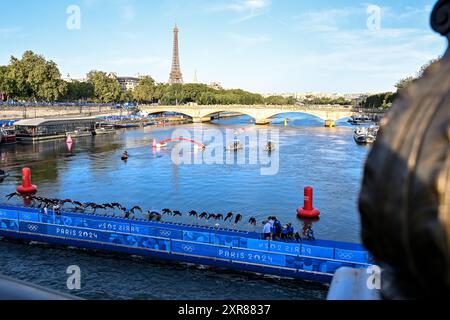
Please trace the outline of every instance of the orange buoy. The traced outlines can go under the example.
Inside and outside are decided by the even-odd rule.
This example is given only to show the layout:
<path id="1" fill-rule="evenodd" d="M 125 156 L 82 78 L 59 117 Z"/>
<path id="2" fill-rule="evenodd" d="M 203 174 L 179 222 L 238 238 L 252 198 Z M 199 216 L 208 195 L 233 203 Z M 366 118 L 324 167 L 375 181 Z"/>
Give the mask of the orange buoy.
<path id="1" fill-rule="evenodd" d="M 22 174 L 23 178 L 22 185 L 17 188 L 17 192 L 21 194 L 25 194 L 34 193 L 37 191 L 37 187 L 31 183 L 31 172 L 30 168 L 23 168 L 22 170 Z"/>
<path id="2" fill-rule="evenodd" d="M 320 211 L 314 208 L 313 203 L 313 188 L 308 186 L 309 187 L 305 187 L 304 192 L 304 207 L 302 208 L 297 209 L 297 216 L 300 218 L 318 218 L 320 215 Z"/>

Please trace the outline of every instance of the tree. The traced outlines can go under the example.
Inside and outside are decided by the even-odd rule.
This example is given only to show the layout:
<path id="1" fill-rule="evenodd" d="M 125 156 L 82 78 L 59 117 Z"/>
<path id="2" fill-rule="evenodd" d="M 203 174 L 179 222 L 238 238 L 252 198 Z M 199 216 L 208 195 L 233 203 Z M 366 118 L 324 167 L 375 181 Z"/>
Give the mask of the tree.
<path id="1" fill-rule="evenodd" d="M 7 93 L 8 89 L 7 80 L 8 67 L 6 66 L 0 66 L 0 93 Z"/>
<path id="2" fill-rule="evenodd" d="M 56 64 L 52 61 L 46 61 L 44 57 L 35 54 L 31 51 L 26 51 L 20 60 L 12 56 L 8 68 L 6 83 L 7 81 L 8 94 L 13 97 L 17 98 L 47 101 L 57 101 L 65 95 L 67 87 L 66 83 L 61 79 L 61 75 Z"/>
<path id="3" fill-rule="evenodd" d="M 396 90 L 401 90 L 407 87 L 413 82 L 418 78 L 416 78 L 411 76 L 409 77 L 404 78 L 400 80 L 399 80 L 395 86 L 398 89 Z"/>
<path id="4" fill-rule="evenodd" d="M 123 103 L 131 102 L 135 100 L 133 91 L 129 90 L 123 91 L 120 97 L 120 102 Z"/>
<path id="5" fill-rule="evenodd" d="M 293 97 L 288 97 L 286 98 L 282 96 L 270 96 L 264 99 L 266 104 L 271 105 L 293 105 L 296 103 L 296 99 Z"/>
<path id="6" fill-rule="evenodd" d="M 156 87 L 157 87 L 155 82 L 154 79 L 149 76 L 146 76 L 141 79 L 139 83 L 134 90 L 132 94 L 133 97 L 135 101 L 146 103 L 153 103 L 155 99 L 156 93 Z"/>
<path id="7" fill-rule="evenodd" d="M 88 73 L 87 78 L 88 78 L 88 82 L 92 84 L 94 89 L 94 99 L 98 102 L 108 103 L 113 102 L 118 102 L 120 98 L 121 94 L 121 87 L 119 83 L 115 77 L 109 75 L 104 72 L 94 70 Z"/>
<path id="8" fill-rule="evenodd" d="M 429 60 L 426 64 L 422 66 L 415 76 L 410 76 L 402 79 L 398 81 L 396 85 L 395 85 L 398 91 L 403 89 L 407 87 L 416 80 L 422 77 L 427 69 L 433 64 L 437 62 L 442 59 L 442 56 L 437 57 L 437 58 Z"/>
<path id="9" fill-rule="evenodd" d="M 94 96 L 94 87 L 92 83 L 88 82 L 72 81 L 67 84 L 67 93 L 65 97 L 65 100 L 70 101 L 74 101 L 83 100 L 87 101 L 92 99 Z"/>

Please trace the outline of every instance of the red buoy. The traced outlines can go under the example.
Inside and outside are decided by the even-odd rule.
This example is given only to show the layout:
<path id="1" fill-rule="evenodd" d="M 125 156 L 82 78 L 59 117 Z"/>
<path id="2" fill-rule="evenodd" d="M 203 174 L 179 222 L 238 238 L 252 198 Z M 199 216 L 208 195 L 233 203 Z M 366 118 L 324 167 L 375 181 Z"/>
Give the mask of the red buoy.
<path id="1" fill-rule="evenodd" d="M 23 178 L 22 185 L 17 188 L 17 192 L 21 194 L 25 194 L 34 193 L 37 191 L 37 187 L 36 186 L 31 184 L 31 170 L 28 168 L 23 168 L 22 170 L 22 174 Z"/>
<path id="2" fill-rule="evenodd" d="M 320 216 L 320 211 L 314 208 L 313 205 L 313 188 L 311 187 L 305 187 L 304 192 L 304 207 L 302 208 L 297 209 L 297 213 L 298 217 L 303 218 L 316 218 Z"/>

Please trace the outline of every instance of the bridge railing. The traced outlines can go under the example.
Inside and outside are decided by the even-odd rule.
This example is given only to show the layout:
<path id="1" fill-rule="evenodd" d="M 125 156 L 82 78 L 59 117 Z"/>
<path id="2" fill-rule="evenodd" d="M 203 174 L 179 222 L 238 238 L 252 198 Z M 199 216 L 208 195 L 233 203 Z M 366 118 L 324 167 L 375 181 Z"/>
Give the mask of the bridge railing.
<path id="1" fill-rule="evenodd" d="M 154 109 L 162 109 L 166 108 L 175 109 L 219 109 L 230 110 L 246 108 L 255 109 L 270 109 L 293 110 L 299 110 L 303 109 L 312 110 L 322 110 L 343 111 L 347 112 L 353 110 L 354 108 L 353 106 L 335 105 L 140 105 L 139 107 L 143 108 Z"/>

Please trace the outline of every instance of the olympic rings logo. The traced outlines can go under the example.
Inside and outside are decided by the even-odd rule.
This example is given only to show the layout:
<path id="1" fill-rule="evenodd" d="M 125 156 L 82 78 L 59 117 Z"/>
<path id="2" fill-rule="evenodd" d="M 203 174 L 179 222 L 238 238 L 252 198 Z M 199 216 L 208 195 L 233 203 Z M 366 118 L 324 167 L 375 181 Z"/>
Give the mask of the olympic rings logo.
<path id="1" fill-rule="evenodd" d="M 38 226 L 37 225 L 29 224 L 28 227 L 29 230 L 33 232 L 36 232 L 38 230 Z"/>
<path id="2" fill-rule="evenodd" d="M 349 253 L 338 252 L 340 253 L 338 255 L 340 259 L 345 260 L 351 260 L 353 258 L 353 254 Z"/>
<path id="3" fill-rule="evenodd" d="M 171 231 L 167 230 L 161 230 L 160 233 L 161 236 L 166 237 L 170 237 L 172 233 Z"/>
<path id="4" fill-rule="evenodd" d="M 185 252 L 192 253 L 195 249 L 195 247 L 191 245 L 189 245 L 183 244 L 182 246 L 182 250 Z"/>

